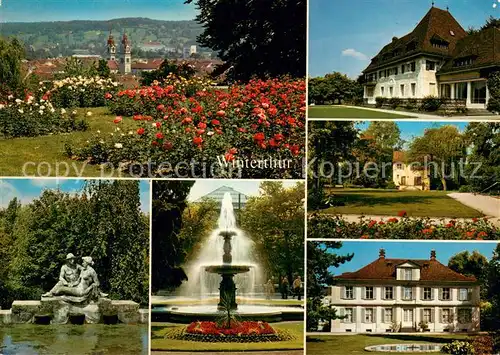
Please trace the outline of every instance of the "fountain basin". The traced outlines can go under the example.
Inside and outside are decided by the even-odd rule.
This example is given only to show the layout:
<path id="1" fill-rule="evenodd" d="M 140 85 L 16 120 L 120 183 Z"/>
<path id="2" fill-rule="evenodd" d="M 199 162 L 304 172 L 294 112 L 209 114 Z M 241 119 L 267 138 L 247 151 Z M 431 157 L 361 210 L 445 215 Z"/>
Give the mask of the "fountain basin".
<path id="1" fill-rule="evenodd" d="M 427 353 L 432 353 L 441 351 L 442 345 L 440 344 L 387 344 L 383 345 L 370 346 L 366 347 L 365 346 L 365 350 L 371 352 L 384 352 L 405 353 L 420 353 L 418 352 Z"/>
<path id="2" fill-rule="evenodd" d="M 215 305 L 200 305 L 198 306 L 160 306 L 162 307 L 153 306 L 151 312 L 152 322 L 189 323 L 196 321 L 212 321 L 217 319 L 221 313 Z M 268 323 L 286 321 L 302 321 L 304 318 L 304 309 L 301 307 L 287 307 L 252 305 L 239 305 L 237 310 L 231 312 L 242 320 L 264 321 Z"/>
<path id="3" fill-rule="evenodd" d="M 241 273 L 245 273 L 250 271 L 250 266 L 244 265 L 224 264 L 220 264 L 222 265 L 213 265 L 207 266 L 206 265 L 205 270 L 210 273 L 215 273 L 223 275 L 233 275 Z"/>

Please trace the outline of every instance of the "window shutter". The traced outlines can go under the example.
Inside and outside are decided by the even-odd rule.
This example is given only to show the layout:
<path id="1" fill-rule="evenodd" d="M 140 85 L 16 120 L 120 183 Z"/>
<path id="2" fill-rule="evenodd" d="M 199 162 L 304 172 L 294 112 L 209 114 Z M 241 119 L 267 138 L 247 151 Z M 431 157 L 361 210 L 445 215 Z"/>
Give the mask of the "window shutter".
<path id="1" fill-rule="evenodd" d="M 356 313 L 357 308 L 355 307 L 353 307 L 352 315 L 352 319 L 353 323 L 357 323 L 357 311 Z"/>
<path id="2" fill-rule="evenodd" d="M 435 309 L 433 308 L 431 308 L 431 315 L 430 320 L 431 318 L 431 323 L 435 323 Z"/>
<path id="3" fill-rule="evenodd" d="M 340 317 L 344 317 L 345 315 L 345 308 L 340 308 L 339 311 Z M 341 323 L 345 323 L 346 321 L 345 319 L 341 319 Z"/>
<path id="4" fill-rule="evenodd" d="M 386 323 L 386 310 L 387 309 L 383 308 L 381 310 L 381 319 L 382 317 L 381 321 L 382 323 Z"/>
<path id="5" fill-rule="evenodd" d="M 443 294 L 443 289 L 441 288 L 439 288 L 438 291 L 439 292 L 438 297 L 439 300 L 443 300 L 442 296 Z M 441 317 L 440 317 L 441 319 L 443 318 Z"/>
<path id="6" fill-rule="evenodd" d="M 469 288 L 468 291 L 467 295 L 467 299 L 468 301 L 472 301 L 472 290 L 473 292 L 472 288 Z"/>
<path id="7" fill-rule="evenodd" d="M 346 299 L 346 286 L 342 286 L 341 293 L 341 299 Z"/>
<path id="8" fill-rule="evenodd" d="M 365 308 L 362 308 L 361 314 L 362 318 L 362 323 L 366 323 L 366 319 L 365 314 L 366 313 Z"/>
<path id="9" fill-rule="evenodd" d="M 364 299 L 362 300 L 366 299 L 366 287 L 362 287 L 361 290 L 362 292 L 361 299 Z"/>
<path id="10" fill-rule="evenodd" d="M 417 287 L 412 287 L 412 300 L 416 300 L 417 298 L 416 291 L 417 293 L 416 288 Z"/>
<path id="11" fill-rule="evenodd" d="M 439 323 L 442 323 L 443 321 L 443 310 L 441 307 L 439 310 Z"/>
<path id="12" fill-rule="evenodd" d="M 377 293 L 378 287 L 373 287 L 373 299 L 376 300 L 377 298 Z"/>
<path id="13" fill-rule="evenodd" d="M 424 321 L 424 309 L 421 309 L 420 312 L 421 313 L 420 316 L 420 320 L 423 321 Z"/>
<path id="14" fill-rule="evenodd" d="M 355 286 L 353 286 L 353 299 L 356 299 L 356 291 L 357 287 Z"/>
<path id="15" fill-rule="evenodd" d="M 373 309 L 373 314 L 372 323 L 376 323 L 374 324 L 378 323 L 377 315 L 378 311 L 377 313 L 377 309 L 375 306 Z"/>

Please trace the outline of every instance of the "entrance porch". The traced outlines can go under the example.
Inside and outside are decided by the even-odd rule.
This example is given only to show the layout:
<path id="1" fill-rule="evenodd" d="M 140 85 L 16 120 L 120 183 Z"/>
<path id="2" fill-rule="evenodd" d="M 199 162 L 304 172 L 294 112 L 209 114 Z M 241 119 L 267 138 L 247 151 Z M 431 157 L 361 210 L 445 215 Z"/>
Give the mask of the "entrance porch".
<path id="1" fill-rule="evenodd" d="M 450 82 L 442 82 L 439 86 L 439 96 L 442 98 L 465 100 L 467 109 L 486 109 L 490 97 L 489 90 L 487 86 L 487 79 L 476 79 L 474 80 L 469 80 Z"/>

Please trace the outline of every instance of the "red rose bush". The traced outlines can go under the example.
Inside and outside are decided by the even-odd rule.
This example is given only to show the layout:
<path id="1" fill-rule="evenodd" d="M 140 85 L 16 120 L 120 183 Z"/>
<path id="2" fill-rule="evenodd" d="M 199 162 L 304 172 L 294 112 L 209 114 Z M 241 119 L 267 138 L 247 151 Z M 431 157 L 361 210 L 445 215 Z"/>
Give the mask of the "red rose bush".
<path id="1" fill-rule="evenodd" d="M 130 116 L 136 123 L 137 127 L 134 131 L 121 132 L 105 139 L 98 135 L 85 146 L 77 149 L 70 147 L 67 152 L 74 158 L 97 164 L 110 163 L 114 166 L 133 171 L 146 167 L 152 176 L 173 177 L 273 177 L 296 178 L 301 176 L 305 142 L 305 82 L 301 80 L 273 80 L 255 80 L 245 84 L 231 86 L 226 90 L 199 85 L 200 89 L 188 97 L 184 89 L 186 85 L 158 85 L 106 94 L 110 110 L 118 116 L 114 120 L 119 131 L 123 116 Z"/>

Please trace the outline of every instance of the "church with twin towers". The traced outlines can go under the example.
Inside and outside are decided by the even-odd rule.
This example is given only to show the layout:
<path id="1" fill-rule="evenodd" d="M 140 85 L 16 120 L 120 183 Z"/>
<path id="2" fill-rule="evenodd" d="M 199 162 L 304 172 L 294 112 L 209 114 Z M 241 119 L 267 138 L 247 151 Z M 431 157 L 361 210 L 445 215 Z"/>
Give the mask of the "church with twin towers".
<path id="1" fill-rule="evenodd" d="M 126 33 L 124 33 L 121 40 L 120 45 L 117 53 L 117 46 L 114 37 L 110 30 L 110 33 L 107 41 L 108 61 L 108 66 L 112 72 L 119 72 L 122 74 L 128 74 L 132 73 L 132 62 L 131 47 L 131 43 Z"/>

